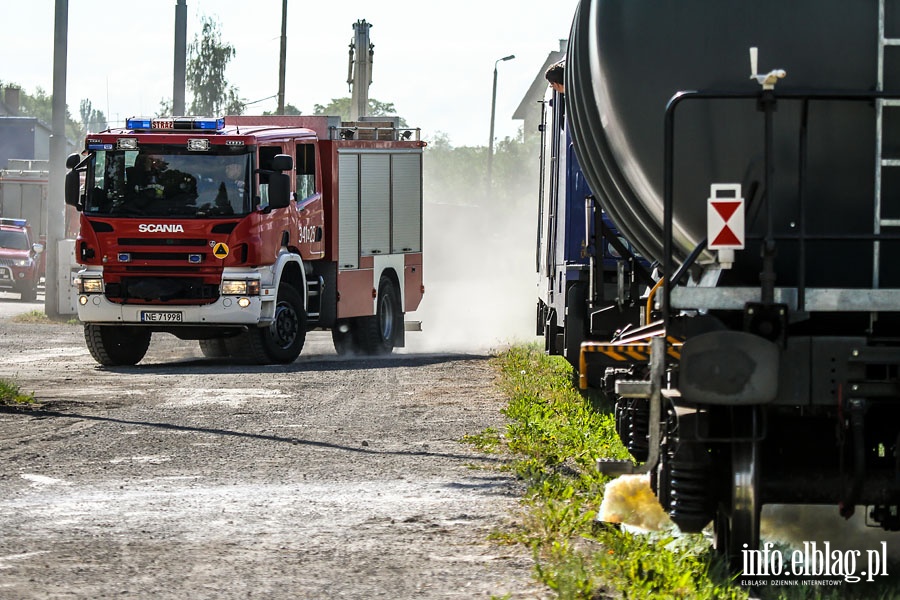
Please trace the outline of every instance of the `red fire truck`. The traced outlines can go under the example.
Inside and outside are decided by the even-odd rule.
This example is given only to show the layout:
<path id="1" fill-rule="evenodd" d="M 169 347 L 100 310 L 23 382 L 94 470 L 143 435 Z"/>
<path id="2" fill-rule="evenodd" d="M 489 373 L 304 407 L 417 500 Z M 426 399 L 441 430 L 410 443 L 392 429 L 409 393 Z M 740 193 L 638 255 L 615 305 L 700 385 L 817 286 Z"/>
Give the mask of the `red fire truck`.
<path id="1" fill-rule="evenodd" d="M 75 246 L 76 258 L 83 267 L 77 278 L 79 319 L 84 323 L 86 343 L 93 357 L 102 365 L 132 365 L 144 358 L 153 332 L 167 332 L 186 340 L 198 340 L 204 356 L 245 360 L 257 363 L 291 363 L 300 355 L 308 329 L 331 329 L 337 353 L 386 354 L 405 344 L 404 314 L 417 308 L 424 293 L 422 263 L 422 150 L 418 130 L 401 128 L 397 118 L 343 123 L 336 117 L 243 117 L 128 119 L 125 128 L 88 135 L 84 152 L 67 159 L 66 202 L 80 210 L 80 230 Z"/>

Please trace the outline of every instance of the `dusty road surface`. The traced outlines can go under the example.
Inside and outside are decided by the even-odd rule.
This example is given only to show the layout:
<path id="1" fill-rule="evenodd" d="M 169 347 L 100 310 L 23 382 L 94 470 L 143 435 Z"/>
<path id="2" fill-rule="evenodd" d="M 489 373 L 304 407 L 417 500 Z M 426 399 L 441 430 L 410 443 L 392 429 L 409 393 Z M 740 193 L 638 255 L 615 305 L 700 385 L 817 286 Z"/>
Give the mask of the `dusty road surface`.
<path id="1" fill-rule="evenodd" d="M 6 319 L 22 313 L 27 313 L 31 311 L 37 311 L 44 312 L 45 305 L 44 300 L 43 288 L 40 288 L 38 296 L 35 302 L 26 302 L 21 300 L 19 294 L 0 291 L 0 324 Z"/>
<path id="2" fill-rule="evenodd" d="M 40 401 L 38 409 L 0 409 L 0 598 L 472 598 L 509 595 L 514 598 L 541 598 L 546 593 L 531 582 L 532 562 L 527 550 L 488 542 L 488 533 L 507 524 L 522 492 L 512 477 L 496 468 L 496 460 L 458 442 L 463 435 L 502 425 L 503 400 L 492 384 L 494 374 L 482 355 L 415 353 L 415 339 L 409 353 L 386 359 L 337 359 L 328 334 L 312 332 L 300 360 L 289 366 L 246 366 L 202 358 L 196 343 L 156 335 L 146 359 L 135 368 L 99 368 L 86 352 L 80 325 L 20 325 L 0 316 L 0 377 L 13 379 Z"/>

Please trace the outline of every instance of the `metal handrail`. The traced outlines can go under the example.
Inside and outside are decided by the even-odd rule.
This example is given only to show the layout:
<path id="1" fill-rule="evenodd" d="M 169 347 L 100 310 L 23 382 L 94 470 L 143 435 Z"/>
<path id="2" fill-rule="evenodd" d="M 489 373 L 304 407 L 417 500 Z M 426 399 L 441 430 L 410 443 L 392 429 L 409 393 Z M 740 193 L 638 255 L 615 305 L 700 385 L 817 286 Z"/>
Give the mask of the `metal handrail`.
<path id="1" fill-rule="evenodd" d="M 707 90 L 677 92 L 667 103 L 665 114 L 664 137 L 664 180 L 663 203 L 664 214 L 663 233 L 663 288 L 661 314 L 664 322 L 669 323 L 670 301 L 674 263 L 673 249 L 674 213 L 674 129 L 676 108 L 683 102 L 690 100 L 757 100 L 766 113 L 765 168 L 764 188 L 766 195 L 770 193 L 773 168 L 773 137 L 771 116 L 777 102 L 781 100 L 804 101 L 804 126 L 801 131 L 801 146 L 804 150 L 800 159 L 805 159 L 807 104 L 812 101 L 849 101 L 900 100 L 900 93 L 876 91 L 840 91 L 798 90 L 780 91 L 768 90 L 745 92 Z M 812 240 L 860 241 L 897 239 L 896 235 L 878 232 L 871 234 L 856 234 L 808 235 L 802 227 L 796 236 L 775 235 L 772 220 L 772 204 L 767 197 L 766 233 L 761 238 L 766 246 L 773 246 L 776 241 L 787 239 L 797 239 L 801 246 L 798 282 L 804 289 L 797 289 L 802 299 L 805 290 L 805 243 Z M 801 202 L 805 175 L 805 161 L 799 167 Z M 764 302 L 771 301 L 771 293 L 761 295 Z M 770 292 L 774 290 L 774 278 L 770 287 Z M 767 286 L 764 280 L 763 293 Z M 768 249 L 774 253 L 774 246 Z"/>
<path id="2" fill-rule="evenodd" d="M 350 125 L 330 126 L 331 134 L 331 139 L 357 139 L 357 133 L 361 131 L 370 131 L 374 133 L 374 140 L 378 140 L 378 133 L 386 131 L 391 132 L 391 139 L 395 141 L 420 141 L 421 137 L 421 128 L 401 127 L 396 127 L 392 126 L 388 127 Z"/>

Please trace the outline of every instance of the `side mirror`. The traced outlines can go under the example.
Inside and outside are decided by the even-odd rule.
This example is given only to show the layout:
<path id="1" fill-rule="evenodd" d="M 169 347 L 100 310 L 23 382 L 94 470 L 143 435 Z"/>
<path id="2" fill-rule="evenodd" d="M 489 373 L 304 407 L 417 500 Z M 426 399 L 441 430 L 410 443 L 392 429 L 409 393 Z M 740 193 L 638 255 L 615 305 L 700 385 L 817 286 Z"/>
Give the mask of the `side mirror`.
<path id="1" fill-rule="evenodd" d="M 43 252 L 45 248 L 43 244 L 39 243 L 33 243 L 32 246 L 33 251 L 35 254 L 39 254 Z"/>
<path id="2" fill-rule="evenodd" d="M 274 173 L 269 175 L 268 192 L 268 205 L 270 209 L 277 209 L 287 207 L 290 201 L 290 176 L 282 173 Z"/>
<path id="3" fill-rule="evenodd" d="M 80 191 L 81 181 L 80 172 L 75 169 L 83 160 L 79 153 L 73 153 L 68 156 L 66 160 L 66 168 L 69 169 L 65 177 L 64 192 L 65 203 L 75 207 L 79 210 L 82 208 L 81 203 Z"/>
<path id="4" fill-rule="evenodd" d="M 293 161 L 292 156 L 285 154 L 278 154 L 272 159 L 271 170 L 279 172 L 287 171 L 293 169 Z"/>
<path id="5" fill-rule="evenodd" d="M 80 191 L 81 181 L 80 172 L 73 170 L 69 170 L 65 177 L 65 187 L 64 191 L 66 204 L 73 206 L 80 210 L 81 209 L 80 200 Z"/>

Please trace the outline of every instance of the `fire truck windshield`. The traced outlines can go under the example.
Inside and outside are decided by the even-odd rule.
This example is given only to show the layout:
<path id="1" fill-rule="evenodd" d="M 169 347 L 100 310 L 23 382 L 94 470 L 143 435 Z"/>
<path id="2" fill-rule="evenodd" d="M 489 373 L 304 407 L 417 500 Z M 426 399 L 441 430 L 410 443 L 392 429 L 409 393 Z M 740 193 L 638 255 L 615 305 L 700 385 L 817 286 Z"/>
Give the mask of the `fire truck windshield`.
<path id="1" fill-rule="evenodd" d="M 139 150 L 99 150 L 94 153 L 87 174 L 85 212 L 92 215 L 176 217 L 187 218 L 231 217 L 250 213 L 256 203 L 252 189 L 252 153 L 236 154 L 223 147 L 223 153 L 207 152 L 191 152 L 182 146 L 160 145 L 156 146 L 142 145 Z"/>

